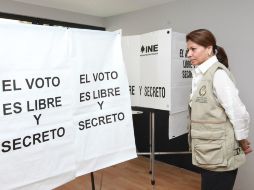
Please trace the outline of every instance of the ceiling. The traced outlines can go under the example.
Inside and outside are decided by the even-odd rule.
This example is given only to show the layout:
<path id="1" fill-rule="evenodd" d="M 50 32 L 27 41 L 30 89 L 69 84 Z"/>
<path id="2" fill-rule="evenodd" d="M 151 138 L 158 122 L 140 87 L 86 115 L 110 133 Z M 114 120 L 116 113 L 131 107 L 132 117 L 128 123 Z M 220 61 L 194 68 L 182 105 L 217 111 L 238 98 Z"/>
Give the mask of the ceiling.
<path id="1" fill-rule="evenodd" d="M 46 7 L 59 9 L 69 11 L 101 17 L 107 17 L 126 13 L 151 7 L 159 5 L 170 2 L 174 1 L 176 0 L 11 0 L 18 2 Z"/>

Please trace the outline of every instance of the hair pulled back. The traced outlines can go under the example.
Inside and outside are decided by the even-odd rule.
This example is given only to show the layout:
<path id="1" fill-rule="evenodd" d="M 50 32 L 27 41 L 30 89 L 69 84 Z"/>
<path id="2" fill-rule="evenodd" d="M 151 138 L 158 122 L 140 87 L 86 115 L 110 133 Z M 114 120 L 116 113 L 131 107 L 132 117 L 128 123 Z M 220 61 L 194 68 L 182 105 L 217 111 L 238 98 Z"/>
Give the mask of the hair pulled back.
<path id="1" fill-rule="evenodd" d="M 191 41 L 195 43 L 204 47 L 212 46 L 213 48 L 213 54 L 217 56 L 218 61 L 228 68 L 228 59 L 225 50 L 221 47 L 217 45 L 216 44 L 216 39 L 215 37 L 209 30 L 205 29 L 198 29 L 196 30 L 195 30 L 186 35 L 186 42 L 190 40 Z"/>

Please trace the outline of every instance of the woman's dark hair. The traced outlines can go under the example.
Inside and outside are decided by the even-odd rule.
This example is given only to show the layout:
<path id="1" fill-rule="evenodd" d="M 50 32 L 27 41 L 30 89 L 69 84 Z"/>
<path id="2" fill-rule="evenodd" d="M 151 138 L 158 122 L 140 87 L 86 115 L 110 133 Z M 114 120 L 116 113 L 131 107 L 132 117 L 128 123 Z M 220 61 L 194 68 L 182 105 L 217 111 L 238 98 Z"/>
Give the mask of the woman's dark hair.
<path id="1" fill-rule="evenodd" d="M 228 59 L 225 50 L 221 47 L 217 45 L 216 44 L 216 39 L 215 37 L 209 30 L 205 29 L 197 29 L 199 30 L 195 30 L 186 35 L 186 42 L 190 40 L 191 41 L 204 47 L 212 46 L 213 48 L 213 52 L 216 56 L 219 62 L 226 66 L 228 69 Z"/>

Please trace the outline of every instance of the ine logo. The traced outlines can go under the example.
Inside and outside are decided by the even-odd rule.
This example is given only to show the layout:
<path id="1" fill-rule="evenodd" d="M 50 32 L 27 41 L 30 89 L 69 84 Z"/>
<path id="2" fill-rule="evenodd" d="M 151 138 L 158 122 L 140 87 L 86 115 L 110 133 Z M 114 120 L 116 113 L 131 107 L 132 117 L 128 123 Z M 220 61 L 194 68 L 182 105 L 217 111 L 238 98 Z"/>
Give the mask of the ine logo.
<path id="1" fill-rule="evenodd" d="M 141 52 L 140 56 L 143 56 L 156 55 L 158 54 L 158 44 L 153 45 L 147 46 L 142 45 L 140 51 Z"/>

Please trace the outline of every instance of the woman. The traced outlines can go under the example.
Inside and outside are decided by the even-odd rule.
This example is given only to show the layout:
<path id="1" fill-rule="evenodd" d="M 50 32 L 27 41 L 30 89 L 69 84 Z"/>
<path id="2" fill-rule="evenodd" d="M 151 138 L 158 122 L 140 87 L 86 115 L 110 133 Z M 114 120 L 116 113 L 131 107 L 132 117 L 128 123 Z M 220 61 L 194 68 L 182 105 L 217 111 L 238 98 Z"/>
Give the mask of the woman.
<path id="1" fill-rule="evenodd" d="M 189 132 L 191 151 L 192 149 L 192 163 L 201 168 L 201 190 L 232 190 L 234 185 L 235 180 L 237 173 L 237 168 L 245 162 L 245 155 L 252 151 L 249 141 L 247 140 L 249 129 L 249 115 L 240 99 L 232 76 L 228 69 L 228 62 L 226 54 L 223 48 L 216 45 L 216 40 L 213 34 L 209 31 L 205 29 L 198 29 L 187 34 L 186 39 L 188 51 L 187 56 L 194 67 L 192 86 L 192 92 L 190 96 L 190 115 L 191 123 Z"/>

